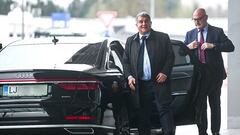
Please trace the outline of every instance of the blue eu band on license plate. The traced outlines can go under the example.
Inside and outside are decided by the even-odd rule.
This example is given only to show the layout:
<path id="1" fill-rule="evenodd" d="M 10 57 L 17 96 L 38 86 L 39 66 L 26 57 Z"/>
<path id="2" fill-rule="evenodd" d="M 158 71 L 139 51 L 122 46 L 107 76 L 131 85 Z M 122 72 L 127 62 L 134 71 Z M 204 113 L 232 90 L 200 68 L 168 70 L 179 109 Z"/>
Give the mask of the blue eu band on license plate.
<path id="1" fill-rule="evenodd" d="M 8 94 L 8 85 L 4 85 L 3 88 L 3 96 L 7 96 Z"/>

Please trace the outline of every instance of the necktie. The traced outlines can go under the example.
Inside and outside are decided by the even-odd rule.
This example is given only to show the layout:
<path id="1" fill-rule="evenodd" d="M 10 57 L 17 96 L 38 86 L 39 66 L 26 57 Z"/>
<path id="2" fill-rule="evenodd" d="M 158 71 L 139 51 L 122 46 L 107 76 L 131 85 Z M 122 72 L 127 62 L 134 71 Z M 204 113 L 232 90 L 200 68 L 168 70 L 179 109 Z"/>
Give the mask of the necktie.
<path id="1" fill-rule="evenodd" d="M 138 75 L 140 79 L 143 75 L 143 68 L 144 54 L 144 50 L 145 46 L 146 36 L 142 36 L 141 40 L 142 40 L 140 47 L 138 58 Z"/>
<path id="2" fill-rule="evenodd" d="M 205 52 L 202 48 L 201 50 L 201 47 L 204 42 L 203 30 L 204 32 L 203 28 L 201 31 L 200 29 L 200 38 L 199 43 L 200 47 L 199 45 L 200 48 L 199 51 L 200 49 L 199 53 L 200 51 L 199 58 L 202 63 L 205 63 Z"/>

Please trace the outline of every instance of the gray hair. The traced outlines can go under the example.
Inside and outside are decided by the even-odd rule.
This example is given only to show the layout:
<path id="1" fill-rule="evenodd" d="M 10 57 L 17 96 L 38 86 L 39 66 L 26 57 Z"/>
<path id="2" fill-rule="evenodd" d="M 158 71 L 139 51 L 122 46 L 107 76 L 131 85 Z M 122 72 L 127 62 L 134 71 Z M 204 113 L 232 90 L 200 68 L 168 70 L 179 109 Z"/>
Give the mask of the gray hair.
<path id="1" fill-rule="evenodd" d="M 140 12 L 136 15 L 136 19 L 137 21 L 138 17 L 145 17 L 149 19 L 151 22 L 151 18 L 148 12 L 144 11 Z"/>

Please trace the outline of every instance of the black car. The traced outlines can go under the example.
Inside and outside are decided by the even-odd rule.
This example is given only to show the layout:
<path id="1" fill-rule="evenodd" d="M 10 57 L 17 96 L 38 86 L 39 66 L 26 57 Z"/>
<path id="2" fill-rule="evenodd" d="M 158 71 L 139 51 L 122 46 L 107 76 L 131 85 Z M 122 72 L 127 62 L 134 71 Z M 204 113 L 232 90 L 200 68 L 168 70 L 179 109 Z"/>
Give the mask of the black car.
<path id="1" fill-rule="evenodd" d="M 13 133 L 29 133 L 33 134 L 33 132 L 42 134 L 45 129 L 47 133 L 57 132 L 63 134 L 97 134 L 101 135 L 110 131 L 111 133 L 116 128 L 130 127 L 130 132 L 135 132 L 136 128 L 134 116 L 124 117 L 126 113 L 131 114 L 129 104 L 127 103 L 129 91 L 126 81 L 123 76 L 122 57 L 124 50 L 124 43 L 119 40 L 111 38 L 95 37 L 79 37 L 75 38 L 65 37 L 50 38 L 28 39 L 14 42 L 4 47 L 0 52 L 0 132 L 8 134 Z M 195 109 L 192 101 L 195 91 L 191 87 L 193 72 L 193 67 L 190 63 L 189 57 L 179 55 L 179 50 L 183 43 L 179 41 L 173 40 L 171 41 L 175 54 L 175 63 L 172 74 L 172 94 L 174 99 L 171 105 L 174 111 L 176 125 L 195 124 Z M 156 110 L 153 110 L 152 121 L 153 132 L 159 131 L 162 127 L 158 122 Z"/>

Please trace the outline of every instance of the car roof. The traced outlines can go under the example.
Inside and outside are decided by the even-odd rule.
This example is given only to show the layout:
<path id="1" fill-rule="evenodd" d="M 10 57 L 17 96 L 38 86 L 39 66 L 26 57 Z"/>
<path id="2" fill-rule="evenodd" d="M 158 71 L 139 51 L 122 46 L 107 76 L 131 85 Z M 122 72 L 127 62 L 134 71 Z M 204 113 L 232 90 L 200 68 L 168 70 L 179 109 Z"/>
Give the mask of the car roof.
<path id="1" fill-rule="evenodd" d="M 53 36 L 55 37 L 51 37 L 35 38 L 31 38 L 20 40 L 15 41 L 9 44 L 10 46 L 21 45 L 25 45 L 42 44 L 54 44 L 54 39 L 56 44 L 80 44 L 78 43 L 85 44 L 89 44 L 93 43 L 102 42 L 105 40 L 108 40 L 110 42 L 115 41 L 119 41 L 123 43 L 120 39 L 109 37 L 95 36 L 77 37 L 65 37 L 61 36 L 57 37 Z"/>

